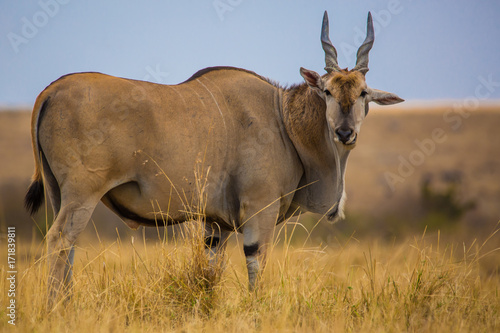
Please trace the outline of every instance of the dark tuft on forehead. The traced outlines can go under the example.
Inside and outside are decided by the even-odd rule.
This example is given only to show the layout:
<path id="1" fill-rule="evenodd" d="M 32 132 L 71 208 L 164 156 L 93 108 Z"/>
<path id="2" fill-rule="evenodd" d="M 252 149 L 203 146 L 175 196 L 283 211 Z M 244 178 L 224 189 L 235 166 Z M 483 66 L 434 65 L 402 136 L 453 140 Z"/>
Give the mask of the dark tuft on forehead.
<path id="1" fill-rule="evenodd" d="M 332 93 L 338 101 L 343 109 L 347 111 L 351 106 L 357 98 L 358 94 L 359 87 L 363 84 L 363 75 L 356 71 L 349 71 L 346 69 L 337 72 L 331 77 L 330 82 Z"/>
<path id="2" fill-rule="evenodd" d="M 332 84 L 338 85 L 343 88 L 349 89 L 354 87 L 360 84 L 361 83 L 361 79 L 359 75 L 355 72 L 349 72 L 342 70 L 344 71 L 338 72 L 333 76 L 331 80 Z"/>

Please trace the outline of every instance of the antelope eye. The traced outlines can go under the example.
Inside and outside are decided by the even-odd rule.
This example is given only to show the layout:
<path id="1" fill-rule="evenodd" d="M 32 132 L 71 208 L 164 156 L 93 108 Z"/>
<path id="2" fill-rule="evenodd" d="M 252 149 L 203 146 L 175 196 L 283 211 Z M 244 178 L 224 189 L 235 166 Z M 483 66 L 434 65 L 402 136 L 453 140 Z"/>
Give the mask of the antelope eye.
<path id="1" fill-rule="evenodd" d="M 363 90 L 360 95 L 360 97 L 364 97 L 368 94 L 366 90 Z"/>
<path id="2" fill-rule="evenodd" d="M 327 89 L 324 91 L 327 96 L 331 96 L 331 94 L 329 90 Z"/>

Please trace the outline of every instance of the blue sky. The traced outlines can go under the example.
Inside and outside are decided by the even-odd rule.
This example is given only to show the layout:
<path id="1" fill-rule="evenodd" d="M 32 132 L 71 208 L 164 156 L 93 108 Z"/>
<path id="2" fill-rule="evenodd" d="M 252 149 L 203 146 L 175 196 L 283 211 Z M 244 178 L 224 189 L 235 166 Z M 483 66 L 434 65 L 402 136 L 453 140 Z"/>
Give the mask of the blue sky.
<path id="1" fill-rule="evenodd" d="M 340 66 L 352 68 L 355 63 L 355 53 L 365 34 L 367 11 L 373 12 L 376 31 L 375 43 L 370 55 L 370 71 L 367 75 L 367 82 L 372 87 L 394 92 L 407 100 L 500 99 L 500 2 L 495 0 L 470 1 L 462 0 L 355 0 L 319 1 L 208 0 L 204 1 L 63 0 L 11 1 L 1 0 L 0 5 L 0 106 L 32 105 L 36 97 L 50 82 L 67 73 L 85 71 L 97 71 L 118 76 L 170 84 L 182 82 L 199 69 L 210 66 L 227 65 L 246 68 L 285 84 L 302 82 L 298 69 L 302 66 L 324 74 L 324 55 L 319 38 L 323 12 L 328 9 L 330 20 L 330 37 L 338 52 Z"/>

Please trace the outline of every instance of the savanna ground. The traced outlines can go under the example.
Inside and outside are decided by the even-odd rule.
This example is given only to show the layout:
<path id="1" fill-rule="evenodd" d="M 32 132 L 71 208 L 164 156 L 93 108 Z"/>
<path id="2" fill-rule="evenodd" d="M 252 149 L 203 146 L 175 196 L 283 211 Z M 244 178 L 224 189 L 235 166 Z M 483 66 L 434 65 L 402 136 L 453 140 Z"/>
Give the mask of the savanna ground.
<path id="1" fill-rule="evenodd" d="M 143 239 L 102 240 L 98 245 L 80 247 L 75 262 L 75 284 L 71 300 L 59 303 L 57 308 L 48 314 L 44 309 L 46 298 L 45 285 L 46 267 L 38 254 L 41 250 L 38 242 L 19 244 L 16 329 L 23 331 L 48 332 L 132 332 L 144 331 L 221 332 L 274 331 L 313 332 L 351 331 L 358 332 L 496 332 L 500 327 L 500 276 L 498 272 L 498 254 L 486 251 L 484 241 L 462 246 L 443 244 L 437 239 L 422 237 L 398 244 L 353 240 L 334 246 L 292 246 L 285 237 L 283 243 L 274 248 L 262 282 L 263 287 L 255 293 L 248 293 L 244 258 L 236 242 L 230 245 L 225 271 L 221 275 L 219 267 L 210 267 L 205 259 L 202 238 L 189 236 L 187 241 L 166 241 L 148 242 Z M 5 269 L 1 272 L 0 286 L 4 290 L 8 289 Z M 12 329 L 5 319 L 6 300 L 2 305 L 2 327 Z M 492 241 L 498 234 L 485 241 Z"/>
<path id="2" fill-rule="evenodd" d="M 46 231 L 45 221 L 50 219 L 50 208 L 31 219 L 23 211 L 22 200 L 33 166 L 29 129 L 29 112 L 0 112 L 0 225 L 2 249 L 0 253 L 0 329 L 41 332 L 76 331 L 100 332 L 121 331 L 278 331 L 329 332 L 333 331 L 420 332 L 500 332 L 500 233 L 496 232 L 500 215 L 500 106 L 482 106 L 471 110 L 443 105 L 426 107 L 372 109 L 362 128 L 358 146 L 349 159 L 346 181 L 348 196 L 347 219 L 334 225 L 306 215 L 277 229 L 276 240 L 262 282 L 263 287 L 255 293 L 248 293 L 246 272 L 240 239 L 233 236 L 230 241 L 224 272 L 207 264 L 194 224 L 175 229 L 130 231 L 100 206 L 78 243 L 75 265 L 73 297 L 48 314 L 44 309 L 46 298 L 46 271 L 43 235 Z M 8 324 L 7 310 L 9 289 L 6 241 L 6 226 L 16 226 L 16 327 Z M 196 235 L 183 237 L 180 233 Z"/>

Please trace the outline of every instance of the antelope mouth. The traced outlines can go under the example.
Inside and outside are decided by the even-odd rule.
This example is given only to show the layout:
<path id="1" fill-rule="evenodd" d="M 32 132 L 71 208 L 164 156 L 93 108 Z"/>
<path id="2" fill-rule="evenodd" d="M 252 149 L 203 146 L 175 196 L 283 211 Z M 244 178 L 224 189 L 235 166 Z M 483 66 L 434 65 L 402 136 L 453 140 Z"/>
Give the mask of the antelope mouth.
<path id="1" fill-rule="evenodd" d="M 357 141 L 357 133 L 353 133 L 350 137 L 346 138 L 339 138 L 336 134 L 333 138 L 334 142 L 338 143 L 347 148 L 350 149 L 354 148 L 355 145 Z"/>
<path id="2" fill-rule="evenodd" d="M 348 138 L 350 139 L 344 143 L 343 144 L 347 146 L 352 146 L 356 144 L 357 138 L 357 133 L 355 133 L 355 134 L 350 137 L 352 138 Z"/>
<path id="3" fill-rule="evenodd" d="M 339 142 L 345 149 L 349 150 L 353 149 L 356 145 L 357 139 L 357 134 L 353 134 L 348 140 L 345 141 L 341 140 L 336 141 Z"/>

